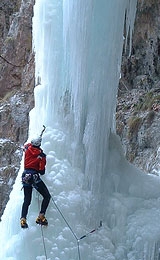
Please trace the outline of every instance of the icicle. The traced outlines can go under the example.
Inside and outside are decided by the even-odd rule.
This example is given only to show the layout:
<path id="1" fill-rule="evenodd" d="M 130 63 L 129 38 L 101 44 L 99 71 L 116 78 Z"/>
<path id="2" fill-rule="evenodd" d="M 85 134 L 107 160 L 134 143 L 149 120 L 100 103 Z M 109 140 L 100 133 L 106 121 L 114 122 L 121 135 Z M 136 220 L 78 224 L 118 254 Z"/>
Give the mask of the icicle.
<path id="1" fill-rule="evenodd" d="M 127 45 L 130 45 L 129 46 L 129 52 L 128 54 L 130 57 L 131 53 L 132 41 L 132 36 L 134 28 L 135 15 L 136 15 L 137 0 L 129 0 L 128 3 L 126 10 L 126 28 L 125 45 L 125 51 L 127 47 Z M 128 44 L 128 40 L 129 40 L 129 44 Z"/>

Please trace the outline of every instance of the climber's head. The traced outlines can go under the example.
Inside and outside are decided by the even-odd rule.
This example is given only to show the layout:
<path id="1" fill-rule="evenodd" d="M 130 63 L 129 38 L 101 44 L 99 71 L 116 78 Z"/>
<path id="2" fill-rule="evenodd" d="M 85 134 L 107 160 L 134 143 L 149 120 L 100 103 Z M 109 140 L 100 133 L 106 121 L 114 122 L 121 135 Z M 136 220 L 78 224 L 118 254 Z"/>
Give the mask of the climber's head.
<path id="1" fill-rule="evenodd" d="M 31 144 L 36 147 L 42 146 L 41 145 L 42 137 L 38 136 L 40 137 L 33 138 L 31 141 Z"/>

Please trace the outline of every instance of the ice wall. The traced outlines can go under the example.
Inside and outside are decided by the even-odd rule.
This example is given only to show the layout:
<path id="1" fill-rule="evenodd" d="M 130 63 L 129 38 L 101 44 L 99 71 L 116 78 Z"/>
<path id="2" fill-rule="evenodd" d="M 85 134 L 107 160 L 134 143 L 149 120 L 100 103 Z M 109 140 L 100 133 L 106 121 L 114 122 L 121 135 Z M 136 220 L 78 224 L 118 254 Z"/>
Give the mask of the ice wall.
<path id="1" fill-rule="evenodd" d="M 128 215 L 134 212 L 135 206 L 137 202 L 137 196 L 143 204 L 146 199 L 159 197 L 159 180 L 155 180 L 149 176 L 147 177 L 125 161 L 120 143 L 115 133 L 115 120 L 114 116 L 116 105 L 116 99 L 118 83 L 120 75 L 122 48 L 124 43 L 126 49 L 131 53 L 131 44 L 137 1 L 125 0 L 118 1 L 116 0 L 83 0 L 79 1 L 69 0 L 64 1 L 44 1 L 38 1 L 34 21 L 37 19 L 38 23 L 35 27 L 34 35 L 37 64 L 36 71 L 36 76 L 40 75 L 42 79 L 40 89 L 44 88 L 42 94 L 44 107 L 42 108 L 48 114 L 43 116 L 49 126 L 53 127 L 57 126 L 65 132 L 65 145 L 63 148 L 63 156 L 67 158 L 71 163 L 72 167 L 78 168 L 84 174 L 83 183 L 83 189 L 92 194 L 90 199 L 86 222 L 90 223 L 94 220 L 106 219 L 109 226 L 113 228 L 113 239 L 118 246 L 123 239 L 119 239 L 125 231 L 125 226 L 129 224 Z M 115 253 L 117 259 L 122 259 L 123 252 L 119 255 Z M 116 193 L 125 197 L 118 200 Z M 43 45 L 39 46 L 39 38 L 43 40 Z M 152 252 L 152 257 L 154 258 L 154 248 L 151 244 Z M 141 246 L 142 254 L 147 255 L 143 251 L 143 242 Z M 125 204 L 126 196 L 130 199 Z M 138 243 L 135 242 L 136 252 Z M 43 12 L 43 19 L 39 11 Z M 40 27 L 40 20 L 44 26 Z M 127 257 L 132 260 L 131 254 Z M 83 217 L 86 217 L 86 210 Z M 129 41 L 130 46 L 126 46 Z M 127 232 L 131 236 L 132 232 Z M 155 235 L 156 239 L 157 239 L 157 231 Z"/>
<path id="2" fill-rule="evenodd" d="M 134 22 L 136 6 L 136 1 L 130 1 L 126 0 L 118 1 L 111 1 L 101 0 L 100 2 L 91 0 L 85 1 L 77 1 L 68 0 L 64 1 L 45 1 L 45 7 L 43 0 L 36 3 L 34 23 L 34 39 L 36 54 L 36 77 L 40 76 L 42 85 L 38 87 L 43 90 L 40 95 L 44 96 L 40 99 L 40 104 L 37 108 L 37 112 L 42 110 L 41 114 L 45 113 L 44 117 L 47 125 L 53 126 L 58 122 L 61 127 L 67 132 L 68 144 L 71 150 L 68 154 L 73 165 L 81 168 L 85 173 L 85 178 L 84 187 L 95 192 L 100 193 L 102 184 L 107 173 L 108 157 L 108 143 L 110 132 L 115 130 L 114 124 L 115 124 L 114 114 L 116 105 L 116 99 L 117 89 L 120 73 L 124 25 L 126 14 L 126 38 L 130 32 L 131 37 Z"/>
<path id="3" fill-rule="evenodd" d="M 136 0 L 51 0 L 36 0 L 34 11 L 33 28 L 33 42 L 35 54 L 36 68 L 35 107 L 30 114 L 30 130 L 29 139 L 35 134 L 40 132 L 44 123 L 47 127 L 42 145 L 47 155 L 47 170 L 44 179 L 54 199 L 71 225 L 78 238 L 94 227 L 96 228 L 102 219 L 103 225 L 99 231 L 80 242 L 80 255 L 78 254 L 76 241 L 69 228 L 63 220 L 51 201 L 47 214 L 50 226 L 42 232 L 40 228 L 35 225 L 35 219 L 37 215 L 39 199 L 37 194 L 34 194 L 28 218 L 29 230 L 20 230 L 19 219 L 23 197 L 20 182 L 20 178 L 23 168 L 23 159 L 21 169 L 0 224 L 1 233 L 0 240 L 0 259 L 7 260 L 90 260 L 159 260 L 159 244 L 160 238 L 159 229 L 160 199 L 159 178 L 147 176 L 136 169 L 125 160 L 120 142 L 115 133 L 115 115 L 117 88 L 120 75 L 121 59 L 124 37 L 131 39 L 136 9 Z"/>

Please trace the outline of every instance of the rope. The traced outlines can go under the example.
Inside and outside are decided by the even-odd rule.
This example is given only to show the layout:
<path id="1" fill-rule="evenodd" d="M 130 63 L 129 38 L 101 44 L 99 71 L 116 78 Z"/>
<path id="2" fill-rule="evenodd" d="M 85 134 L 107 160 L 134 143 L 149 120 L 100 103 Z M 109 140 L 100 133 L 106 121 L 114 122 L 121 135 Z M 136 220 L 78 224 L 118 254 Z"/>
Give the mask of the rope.
<path id="1" fill-rule="evenodd" d="M 68 227 L 75 238 L 77 242 L 77 244 L 78 256 L 79 260 L 81 260 L 80 252 L 79 245 L 79 239 L 78 238 L 71 227 L 68 222 L 59 208 L 56 203 L 52 196 L 51 197 L 51 198 L 56 208 L 65 222 Z"/>
<path id="2" fill-rule="evenodd" d="M 45 242 L 43 230 L 42 225 L 41 226 L 41 231 L 43 244 L 44 251 L 46 260 L 47 260 L 47 254 Z"/>
<path id="3" fill-rule="evenodd" d="M 54 204 L 56 208 L 62 217 L 65 222 L 69 228 L 71 232 L 77 241 L 78 241 L 78 238 L 69 224 L 65 218 L 61 211 L 58 207 L 53 198 L 54 197 L 51 197 Z"/>
<path id="4" fill-rule="evenodd" d="M 90 235 L 96 231 L 100 228 L 102 227 L 102 221 L 100 221 L 100 225 L 96 228 L 87 233 L 79 238 L 78 238 L 70 225 L 57 205 L 55 201 L 51 195 L 51 198 L 57 210 L 60 214 L 63 219 L 73 235 L 77 242 L 78 258 L 80 260 L 81 260 L 80 249 L 80 240 L 84 239 L 85 238 Z M 45 242 L 43 230 L 42 225 L 41 226 L 41 230 L 42 240 L 44 251 L 45 256 L 46 260 L 47 260 L 47 254 Z M 40 210 L 40 205 L 39 194 L 38 192 L 38 207 Z"/>
<path id="5" fill-rule="evenodd" d="M 79 245 L 79 239 L 77 242 L 78 255 L 79 260 L 81 260 L 80 250 Z"/>
<path id="6" fill-rule="evenodd" d="M 55 202 L 52 196 L 51 197 L 51 198 L 56 208 L 62 217 L 65 222 L 69 228 L 71 232 L 75 238 L 77 242 L 78 256 L 79 260 L 81 260 L 80 249 L 79 245 L 80 241 L 81 240 L 90 235 L 96 231 L 100 228 L 102 227 L 102 221 L 100 221 L 100 225 L 96 228 L 92 230 L 86 234 L 82 236 L 79 238 L 78 238 L 71 227 L 68 222 L 65 218 L 61 211 Z"/>
<path id="7" fill-rule="evenodd" d="M 47 254 L 45 242 L 43 230 L 42 225 L 41 226 L 41 230 L 42 240 L 44 251 L 45 256 L 46 260 L 47 260 Z M 40 202 L 39 198 L 40 194 L 38 192 L 38 207 L 40 211 Z"/>

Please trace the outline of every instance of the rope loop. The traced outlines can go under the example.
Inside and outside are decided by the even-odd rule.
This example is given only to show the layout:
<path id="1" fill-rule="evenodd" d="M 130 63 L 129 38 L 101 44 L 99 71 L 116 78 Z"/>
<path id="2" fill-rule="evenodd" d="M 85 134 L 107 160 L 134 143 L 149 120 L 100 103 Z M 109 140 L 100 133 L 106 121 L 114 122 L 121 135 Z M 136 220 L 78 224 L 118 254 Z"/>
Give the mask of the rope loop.
<path id="1" fill-rule="evenodd" d="M 76 240 L 77 242 L 78 258 L 80 260 L 81 260 L 80 249 L 80 241 L 91 234 L 98 230 L 98 229 L 102 227 L 102 221 L 100 221 L 100 225 L 96 228 L 87 233 L 79 238 L 77 236 L 68 222 L 59 208 L 54 200 L 52 196 L 51 197 L 51 198 L 57 210 L 60 214 L 63 219 L 70 230 L 72 234 Z M 46 259 L 47 260 L 47 254 L 45 242 L 43 230 L 42 225 L 41 226 L 41 232 L 43 245 L 45 257 Z M 39 194 L 38 195 L 38 207 L 40 210 L 40 205 Z"/>

